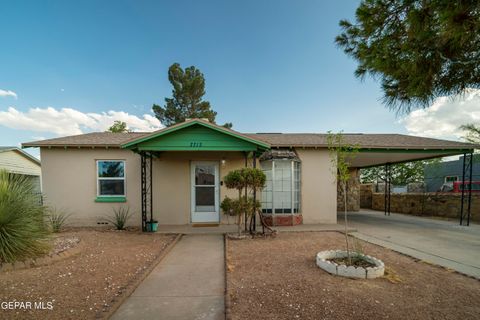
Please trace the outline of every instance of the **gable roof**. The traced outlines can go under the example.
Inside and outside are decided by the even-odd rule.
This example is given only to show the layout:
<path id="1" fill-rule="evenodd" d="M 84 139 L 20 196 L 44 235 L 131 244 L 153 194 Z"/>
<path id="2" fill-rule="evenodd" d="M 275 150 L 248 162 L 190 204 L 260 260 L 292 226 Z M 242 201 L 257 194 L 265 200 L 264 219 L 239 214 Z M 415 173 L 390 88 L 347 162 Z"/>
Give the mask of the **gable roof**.
<path id="1" fill-rule="evenodd" d="M 24 143 L 22 143 L 22 147 L 26 148 L 27 147 L 109 147 L 118 148 L 123 144 L 133 139 L 139 138 L 139 137 L 150 134 L 150 132 L 133 132 L 123 133 L 101 132 L 93 132 L 84 134 L 48 139 Z"/>
<path id="2" fill-rule="evenodd" d="M 41 164 L 40 160 L 27 152 L 17 147 L 11 146 L 0 146 L 0 153 L 11 151 L 17 152 L 18 153 L 29 160 L 40 166 Z"/>
<path id="3" fill-rule="evenodd" d="M 173 134 L 180 131 L 184 131 L 194 127 L 203 127 L 216 133 L 230 137 L 232 141 L 245 142 L 249 145 L 253 145 L 258 149 L 263 150 L 270 149 L 270 144 L 266 142 L 241 133 L 209 122 L 202 119 L 191 119 L 184 122 L 165 128 L 159 130 L 146 135 L 134 138 L 122 144 L 121 147 L 124 148 L 135 149 L 143 144 L 147 143 L 150 141 L 157 140 L 162 137 Z M 181 146 L 186 143 L 185 139 L 181 139 L 180 144 L 173 149 L 173 145 L 165 150 L 192 150 L 187 146 Z M 210 144 L 210 148 L 214 148 Z M 161 146 L 157 147 L 161 149 Z M 218 148 L 222 148 L 220 145 Z"/>

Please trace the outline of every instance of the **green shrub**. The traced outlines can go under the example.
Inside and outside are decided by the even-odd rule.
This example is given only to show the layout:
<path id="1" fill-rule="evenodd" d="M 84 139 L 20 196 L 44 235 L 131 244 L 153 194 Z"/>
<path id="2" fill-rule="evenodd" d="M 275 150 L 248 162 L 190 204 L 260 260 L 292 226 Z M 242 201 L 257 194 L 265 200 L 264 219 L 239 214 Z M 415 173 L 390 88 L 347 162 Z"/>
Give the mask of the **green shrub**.
<path id="1" fill-rule="evenodd" d="M 64 211 L 56 209 L 57 208 L 50 208 L 49 210 L 48 217 L 48 221 L 49 221 L 52 232 L 56 233 L 60 232 L 64 225 L 65 225 L 66 221 L 70 215 L 65 213 Z"/>
<path id="2" fill-rule="evenodd" d="M 234 216 L 237 214 L 236 205 L 237 200 L 234 200 L 230 198 L 227 196 L 225 196 L 225 197 L 221 203 L 220 206 L 224 214 L 231 215 L 229 216 Z"/>
<path id="3" fill-rule="evenodd" d="M 46 208 L 39 204 L 39 195 L 35 193 L 35 187 L 31 180 L 28 176 L 9 173 L 4 170 L 0 170 L 0 262 L 13 262 L 17 260 L 24 260 L 28 258 L 34 258 L 48 252 L 50 247 L 48 226 L 46 222 Z"/>
<path id="4" fill-rule="evenodd" d="M 114 213 L 113 217 L 111 217 L 107 220 L 115 226 L 117 230 L 124 230 L 127 222 L 131 216 L 130 209 L 129 207 L 123 207 L 113 208 Z"/>

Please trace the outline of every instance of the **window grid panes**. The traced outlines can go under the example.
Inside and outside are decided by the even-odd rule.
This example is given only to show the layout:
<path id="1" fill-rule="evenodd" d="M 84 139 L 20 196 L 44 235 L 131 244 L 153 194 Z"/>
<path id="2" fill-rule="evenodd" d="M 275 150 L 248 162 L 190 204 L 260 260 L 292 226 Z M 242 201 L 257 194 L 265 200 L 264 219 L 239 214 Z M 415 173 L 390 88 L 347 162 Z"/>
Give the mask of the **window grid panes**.
<path id="1" fill-rule="evenodd" d="M 97 196 L 125 196 L 125 160 L 98 160 L 97 163 Z"/>
<path id="2" fill-rule="evenodd" d="M 300 212 L 300 188 L 301 184 L 300 177 L 300 162 L 293 160 L 271 160 L 267 161 L 263 161 L 261 164 L 262 169 L 266 176 L 266 185 L 262 192 L 262 209 L 264 213 L 289 214 Z"/>

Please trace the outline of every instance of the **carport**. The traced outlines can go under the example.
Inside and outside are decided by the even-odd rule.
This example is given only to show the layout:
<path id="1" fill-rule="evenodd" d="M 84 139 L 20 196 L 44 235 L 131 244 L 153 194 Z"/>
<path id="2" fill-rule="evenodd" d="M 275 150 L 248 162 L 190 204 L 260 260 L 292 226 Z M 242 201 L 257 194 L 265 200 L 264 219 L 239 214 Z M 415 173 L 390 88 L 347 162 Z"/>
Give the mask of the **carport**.
<path id="1" fill-rule="evenodd" d="M 358 154 L 351 162 L 351 166 L 359 169 L 385 165 L 384 212 L 385 215 L 390 215 L 391 211 L 391 206 L 392 174 L 391 165 L 401 163 L 459 155 L 463 155 L 463 160 L 462 181 L 467 183 L 466 187 L 461 188 L 459 220 L 460 225 L 464 225 L 469 226 L 471 218 L 472 189 L 473 165 L 474 158 L 473 155 L 474 148 L 479 148 L 479 146 L 441 140 L 428 139 L 430 143 L 426 144 L 426 139 L 417 137 L 409 137 L 409 139 L 392 139 L 393 145 L 387 148 L 361 147 Z M 403 143 L 404 146 L 398 145 Z"/>
<path id="2" fill-rule="evenodd" d="M 468 143 L 444 140 L 397 134 L 380 134 L 346 133 L 342 135 L 346 143 L 358 146 L 359 152 L 351 162 L 351 167 L 359 169 L 384 165 L 387 172 L 385 194 L 385 215 L 390 215 L 391 181 L 391 165 L 401 163 L 459 155 L 464 155 L 462 181 L 471 181 L 473 174 L 473 149 L 480 149 L 480 145 L 476 145 Z M 248 136 L 268 142 L 273 148 L 284 149 L 319 149 L 328 147 L 327 139 L 328 135 L 324 134 L 256 133 Z M 469 190 L 462 190 L 460 211 L 458 216 L 461 224 L 470 225 L 472 195 Z M 467 184 L 468 188 L 471 188 L 471 184 Z"/>
<path id="3" fill-rule="evenodd" d="M 390 215 L 391 179 L 391 165 L 401 163 L 459 155 L 464 155 L 462 181 L 471 182 L 473 174 L 473 149 L 480 149 L 480 145 L 462 142 L 420 137 L 398 134 L 375 134 L 353 133 L 342 133 L 345 142 L 357 146 L 359 151 L 351 162 L 351 167 L 360 169 L 384 165 L 387 175 L 385 193 L 385 215 Z M 247 135 L 255 139 L 262 140 L 269 143 L 273 149 L 317 149 L 328 148 L 327 138 L 329 134 L 309 133 L 257 133 Z M 469 190 L 462 190 L 459 218 L 461 224 L 469 225 L 471 214 L 471 184 L 467 183 Z"/>

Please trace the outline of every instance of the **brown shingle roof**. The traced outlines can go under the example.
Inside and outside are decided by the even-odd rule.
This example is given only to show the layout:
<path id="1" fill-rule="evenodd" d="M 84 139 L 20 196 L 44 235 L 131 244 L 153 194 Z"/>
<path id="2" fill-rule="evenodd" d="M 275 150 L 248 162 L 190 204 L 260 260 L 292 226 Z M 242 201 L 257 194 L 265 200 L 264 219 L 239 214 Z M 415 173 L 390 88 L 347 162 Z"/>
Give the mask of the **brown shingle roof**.
<path id="1" fill-rule="evenodd" d="M 141 133 L 136 132 L 124 133 L 98 132 L 63 137 L 23 143 L 21 147 L 65 147 L 63 146 L 72 147 L 89 147 L 93 146 L 106 147 L 120 147 L 120 145 L 134 138 L 139 138 L 150 133 L 141 132 Z"/>
<path id="2" fill-rule="evenodd" d="M 344 134 L 345 140 L 349 143 L 358 145 L 362 148 L 383 149 L 468 149 L 480 148 L 480 146 L 467 143 L 397 134 Z M 25 147 L 119 147 L 129 141 L 151 134 L 151 132 L 147 133 L 122 133 L 96 132 L 79 135 L 44 140 L 25 143 L 21 145 Z M 274 147 L 314 147 L 323 148 L 327 147 L 327 134 L 281 133 L 274 133 L 270 134 L 244 134 L 245 136 L 271 144 Z"/>
<path id="3" fill-rule="evenodd" d="M 355 144 L 362 148 L 403 149 L 466 149 L 479 148 L 480 146 L 467 143 L 414 136 L 398 134 L 351 134 L 345 133 L 344 136 L 346 142 L 350 144 Z M 328 147 L 327 138 L 328 134 L 289 133 L 273 133 L 271 134 L 268 133 L 264 134 L 247 134 L 253 138 L 265 141 L 276 147 Z"/>

